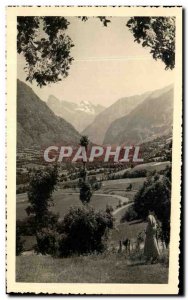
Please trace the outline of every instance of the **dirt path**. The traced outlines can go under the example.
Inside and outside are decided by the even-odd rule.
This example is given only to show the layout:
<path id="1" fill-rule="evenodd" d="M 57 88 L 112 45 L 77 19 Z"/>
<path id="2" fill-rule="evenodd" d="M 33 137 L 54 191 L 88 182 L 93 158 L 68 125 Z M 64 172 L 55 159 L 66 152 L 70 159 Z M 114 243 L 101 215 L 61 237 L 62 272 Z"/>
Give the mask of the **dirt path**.
<path id="1" fill-rule="evenodd" d="M 133 204 L 134 203 L 129 203 L 119 208 L 114 211 L 113 211 L 112 215 L 114 216 L 120 212 L 122 210 L 126 208 L 127 208 Z"/>

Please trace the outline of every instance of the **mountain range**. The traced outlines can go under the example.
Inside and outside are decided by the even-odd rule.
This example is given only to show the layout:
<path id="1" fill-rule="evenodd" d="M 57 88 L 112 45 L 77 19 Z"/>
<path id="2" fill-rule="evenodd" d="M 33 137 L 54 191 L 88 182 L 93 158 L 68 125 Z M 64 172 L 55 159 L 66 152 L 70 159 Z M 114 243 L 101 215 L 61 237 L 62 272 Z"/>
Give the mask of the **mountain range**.
<path id="1" fill-rule="evenodd" d="M 115 143 L 119 145 L 124 143 L 131 144 L 139 144 L 147 141 L 152 140 L 160 136 L 168 134 L 172 131 L 173 117 L 173 88 L 169 87 L 169 89 L 166 89 L 160 92 L 161 91 L 154 92 L 147 97 L 146 99 L 127 115 L 112 122 L 107 131 L 104 138 L 104 144 L 111 144 Z"/>
<path id="2" fill-rule="evenodd" d="M 78 145 L 81 136 L 77 130 L 86 127 L 82 132 L 83 135 L 87 135 L 92 143 L 99 144 L 139 144 L 156 138 L 165 134 L 169 134 L 172 130 L 173 116 L 173 85 L 169 86 L 162 89 L 134 96 L 122 98 L 118 100 L 106 109 L 101 105 L 94 105 L 87 101 L 83 101 L 78 104 L 71 102 L 61 101 L 53 96 L 49 96 L 48 104 L 39 98 L 28 85 L 18 80 L 17 83 L 17 143 L 18 147 L 22 147 L 41 146 L 58 144 L 71 145 Z M 59 116 L 59 114 L 64 115 L 64 118 Z M 93 122 L 89 125 L 85 125 L 89 122 Z M 71 120 L 68 123 L 67 119 Z"/>
<path id="3" fill-rule="evenodd" d="M 80 136 L 76 129 L 72 125 L 62 118 L 55 115 L 49 108 L 46 103 L 39 98 L 28 85 L 17 79 L 17 146 L 19 147 L 44 146 L 58 144 L 64 144 L 74 145 L 79 144 Z"/>
<path id="4" fill-rule="evenodd" d="M 152 92 L 148 92 L 140 95 L 122 98 L 117 101 L 98 115 L 95 119 L 81 134 L 87 135 L 95 144 L 117 144 L 126 142 L 133 143 L 139 143 L 163 134 L 171 130 L 173 109 L 173 85 Z"/>
<path id="5" fill-rule="evenodd" d="M 86 100 L 81 101 L 79 104 L 62 100 L 60 101 L 59 99 L 52 95 L 50 95 L 47 101 L 48 106 L 56 115 L 61 117 L 72 124 L 79 132 L 82 132 L 88 125 L 94 121 L 95 117 L 105 109 L 106 108 L 101 105 L 94 105 L 90 102 Z"/>

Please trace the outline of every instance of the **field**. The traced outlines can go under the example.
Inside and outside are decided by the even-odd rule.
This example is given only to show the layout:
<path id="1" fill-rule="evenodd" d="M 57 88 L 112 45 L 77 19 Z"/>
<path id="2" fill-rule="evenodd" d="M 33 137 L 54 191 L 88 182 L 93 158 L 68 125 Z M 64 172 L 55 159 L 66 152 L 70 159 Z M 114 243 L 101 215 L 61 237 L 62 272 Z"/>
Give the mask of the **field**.
<path id="1" fill-rule="evenodd" d="M 127 236 L 127 232 L 131 230 L 133 234 L 132 237 L 136 236 L 136 233 L 142 231 L 142 225 L 140 229 L 133 229 L 138 227 L 138 225 L 131 226 L 129 229 L 129 223 L 119 225 L 121 218 L 124 214 L 128 206 L 125 204 L 131 202 L 136 192 L 144 182 L 145 178 L 134 178 L 130 179 L 125 179 L 111 180 L 103 182 L 102 188 L 93 194 L 90 204 L 92 206 L 98 210 L 105 210 L 107 205 L 113 206 L 117 228 L 121 228 L 119 234 L 117 230 L 112 235 L 111 242 L 115 242 L 118 246 L 118 241 L 123 238 Z M 69 189 L 60 189 L 55 191 L 53 195 L 54 201 L 54 207 L 52 207 L 52 211 L 59 214 L 60 219 L 64 217 L 64 216 L 69 210 L 71 206 L 78 207 L 82 205 L 79 199 L 79 194 L 73 190 Z M 16 216 L 17 220 L 22 220 L 27 217 L 26 211 L 25 210 L 29 203 L 28 202 L 27 193 L 23 194 L 18 194 L 17 197 L 16 212 Z M 32 248 L 36 242 L 35 237 L 31 236 L 24 236 L 25 241 L 24 246 L 25 251 L 32 249 Z M 131 192 L 127 192 L 126 189 L 131 182 L 133 186 L 133 190 Z M 117 208 L 120 202 L 124 204 L 121 208 Z M 123 230 L 121 227 L 123 226 Z"/>
<path id="2" fill-rule="evenodd" d="M 17 257 L 16 262 L 16 280 L 20 282 L 65 282 L 107 283 L 166 283 L 168 280 L 168 269 L 165 265 L 160 263 L 153 265 L 148 265 L 140 260 L 132 260 L 123 253 L 118 253 L 119 241 L 127 238 L 134 239 L 140 231 L 145 231 L 146 223 L 142 222 L 130 222 L 120 223 L 121 218 L 131 203 L 135 194 L 144 182 L 145 178 L 123 179 L 104 181 L 100 190 L 94 193 L 90 204 L 96 209 L 101 210 L 105 210 L 107 205 L 111 205 L 114 209 L 113 213 L 116 220 L 116 226 L 110 233 L 108 242 L 108 246 L 113 248 L 116 252 L 109 251 L 99 255 L 75 256 L 59 259 L 48 256 L 35 255 L 31 250 L 36 242 L 35 237 L 31 236 L 24 237 L 25 241 L 24 247 L 26 252 L 22 255 Z M 79 199 L 79 193 L 74 190 L 68 189 L 58 189 L 53 195 L 55 204 L 52 210 L 60 215 L 60 219 L 68 212 L 71 206 L 80 206 L 82 205 Z M 26 215 L 25 209 L 28 205 L 27 194 L 19 194 L 17 197 L 17 219 L 24 219 Z M 132 184 L 132 191 L 125 191 L 130 183 Z M 125 204 L 117 208 L 120 202 Z"/>
<path id="3" fill-rule="evenodd" d="M 145 178 L 133 178 L 131 179 L 125 179 L 111 180 L 103 182 L 102 188 L 93 194 L 90 204 L 96 209 L 101 210 L 105 210 L 107 204 L 112 206 L 115 210 L 120 200 L 123 202 L 127 202 L 133 199 L 133 197 L 136 192 L 144 182 Z M 79 194 L 73 190 L 69 189 L 60 189 L 55 191 L 53 195 L 55 205 L 52 209 L 53 212 L 59 213 L 61 219 L 67 212 L 68 212 L 71 206 L 78 206 L 82 205 L 79 199 Z M 27 216 L 25 210 L 28 204 L 27 194 L 17 194 L 16 214 L 16 218 L 22 220 Z M 131 182 L 133 187 L 133 192 L 127 192 L 126 189 Z"/>
<path id="4" fill-rule="evenodd" d="M 54 212 L 59 214 L 60 218 L 62 218 L 69 210 L 71 206 L 78 207 L 82 205 L 79 199 L 79 194 L 77 193 L 69 192 L 67 193 L 63 191 L 65 190 L 60 190 L 54 193 L 54 206 L 51 210 Z M 101 210 L 105 210 L 107 204 L 113 206 L 115 209 L 119 202 L 119 198 L 112 195 L 105 195 L 99 194 L 101 195 L 94 194 L 90 203 L 95 209 Z M 17 219 L 23 220 L 21 219 L 23 219 L 27 216 L 25 210 L 28 205 L 27 198 L 26 194 L 25 196 L 25 200 L 21 200 L 24 202 L 19 202 L 19 195 L 17 198 L 17 215 L 16 213 Z"/>
<path id="5" fill-rule="evenodd" d="M 141 164 L 134 167 L 134 170 L 138 170 L 145 169 L 148 171 L 152 171 L 156 170 L 157 172 L 162 170 L 166 168 L 166 166 L 169 166 L 170 164 L 170 162 L 168 161 L 164 161 L 166 162 L 152 162 L 144 164 Z"/>
<path id="6" fill-rule="evenodd" d="M 107 255 L 103 254 L 99 255 L 82 256 L 58 259 L 46 256 L 21 256 L 17 257 L 17 263 L 16 267 L 17 271 L 17 276 L 16 281 L 25 282 L 61 283 L 136 283 L 167 283 L 168 279 L 168 268 L 161 264 L 149 265 L 144 264 L 141 262 L 135 262 L 133 263 L 125 258 L 124 254 L 119 254 L 115 254 Z"/>
<path id="7" fill-rule="evenodd" d="M 137 165 L 133 168 L 131 168 L 133 169 L 129 168 L 125 170 L 122 170 L 115 173 L 117 175 L 122 175 L 126 172 L 139 170 L 143 170 L 144 169 L 148 171 L 152 171 L 156 170 L 157 172 L 162 170 L 166 168 L 166 166 L 169 166 L 170 164 L 170 162 L 166 161 L 164 162 L 153 162 L 145 163 Z"/>

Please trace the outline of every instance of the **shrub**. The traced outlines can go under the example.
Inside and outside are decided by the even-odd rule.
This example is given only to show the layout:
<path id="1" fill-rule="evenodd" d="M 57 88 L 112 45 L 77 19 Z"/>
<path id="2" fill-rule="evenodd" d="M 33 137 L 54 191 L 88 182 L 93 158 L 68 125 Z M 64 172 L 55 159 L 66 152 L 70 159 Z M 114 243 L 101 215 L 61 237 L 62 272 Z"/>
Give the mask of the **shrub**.
<path id="1" fill-rule="evenodd" d="M 42 253 L 40 254 L 44 254 L 57 255 L 59 246 L 58 242 L 59 238 L 59 237 L 58 233 L 54 230 L 49 228 L 43 228 L 41 229 L 36 234 L 37 244 L 36 251 Z"/>
<path id="2" fill-rule="evenodd" d="M 138 217 L 137 213 L 135 211 L 133 206 L 131 204 L 131 207 L 130 205 L 123 216 L 122 215 L 121 222 L 125 222 L 125 221 L 129 222 L 137 219 Z"/>
<path id="3" fill-rule="evenodd" d="M 103 183 L 99 182 L 95 181 L 97 182 L 92 183 L 92 189 L 95 190 L 99 190 L 101 188 L 102 184 Z"/>
<path id="4" fill-rule="evenodd" d="M 61 256 L 73 253 L 81 254 L 95 252 L 93 251 L 102 252 L 105 248 L 105 241 L 107 237 L 108 230 L 113 227 L 113 218 L 111 214 L 104 212 L 95 212 L 93 208 L 89 207 L 82 207 L 80 208 L 71 208 L 69 212 L 59 226 L 59 233 L 64 235 L 60 239 L 59 245 L 60 245 L 59 251 Z"/>
<path id="5" fill-rule="evenodd" d="M 16 256 L 20 255 L 23 251 L 24 247 L 24 245 L 25 241 L 22 239 L 19 228 L 16 228 Z"/>
<path id="6" fill-rule="evenodd" d="M 132 169 L 131 171 L 128 171 L 123 174 L 123 178 L 133 178 L 146 177 L 147 175 L 147 170 L 145 169 L 136 170 Z"/>
<path id="7" fill-rule="evenodd" d="M 80 190 L 80 200 L 81 200 L 83 204 L 88 203 L 89 203 L 92 196 L 92 189 L 90 184 L 84 181 L 81 183 Z"/>
<path id="8" fill-rule="evenodd" d="M 128 187 L 127 186 L 126 191 L 131 191 L 132 189 L 132 184 L 130 183 Z"/>
<path id="9" fill-rule="evenodd" d="M 35 229 L 36 225 L 35 222 L 35 218 L 33 216 L 29 216 L 31 217 L 28 217 L 23 220 L 17 220 L 16 224 L 16 228 L 20 234 L 21 236 L 28 235 L 28 236 L 36 234 L 35 233 Z"/>
<path id="10" fill-rule="evenodd" d="M 159 262 L 165 266 L 168 267 L 169 265 L 169 251 L 167 248 L 166 250 L 162 250 L 164 251 L 160 254 L 159 258 Z"/>
<path id="11" fill-rule="evenodd" d="M 20 186 L 16 187 L 16 194 L 19 194 L 24 193 L 28 191 L 28 185 L 22 185 L 24 186 Z"/>
<path id="12" fill-rule="evenodd" d="M 106 207 L 106 213 L 111 214 L 114 210 L 112 206 L 107 204 Z"/>
<path id="13" fill-rule="evenodd" d="M 17 220 L 16 223 L 16 227 L 19 232 L 20 235 L 23 236 L 28 236 L 35 235 L 39 228 L 48 227 L 52 229 L 56 228 L 58 219 L 59 217 L 58 215 L 51 212 L 48 212 L 44 217 L 43 215 L 42 224 L 38 223 L 36 227 L 36 225 L 35 216 L 30 216 L 26 218 L 23 220 Z"/>

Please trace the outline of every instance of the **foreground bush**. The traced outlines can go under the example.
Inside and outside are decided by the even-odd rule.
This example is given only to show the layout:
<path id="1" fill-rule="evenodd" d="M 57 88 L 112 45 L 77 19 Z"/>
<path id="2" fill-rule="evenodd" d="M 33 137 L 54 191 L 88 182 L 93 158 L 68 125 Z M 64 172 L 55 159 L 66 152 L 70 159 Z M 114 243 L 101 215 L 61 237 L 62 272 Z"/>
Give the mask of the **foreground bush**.
<path id="1" fill-rule="evenodd" d="M 123 222 L 127 221 L 128 222 L 138 219 L 138 215 L 134 209 L 135 208 L 131 205 L 132 206 L 129 206 L 125 213 L 122 217 L 121 220 L 121 222 Z"/>
<path id="2" fill-rule="evenodd" d="M 105 249 L 107 237 L 109 229 L 113 228 L 113 218 L 111 214 L 106 212 L 96 212 L 93 208 L 89 207 L 82 207 L 80 208 L 71 208 L 69 212 L 65 217 L 61 224 L 59 224 L 59 228 L 58 230 L 61 235 L 59 242 L 60 247 L 59 250 L 61 256 L 67 255 L 69 253 L 75 253 L 79 254 L 88 253 L 95 252 L 93 251 L 101 252 Z"/>
<path id="3" fill-rule="evenodd" d="M 59 238 L 59 237 L 58 233 L 54 230 L 49 228 L 42 228 L 41 230 L 36 233 L 36 237 L 37 241 L 36 251 L 42 254 L 44 254 L 57 255 L 59 246 L 58 242 Z"/>
<path id="4" fill-rule="evenodd" d="M 16 256 L 20 255 L 23 251 L 24 249 L 24 242 L 25 242 L 22 238 L 20 233 L 20 229 L 18 228 L 16 228 Z"/>
<path id="5" fill-rule="evenodd" d="M 91 207 L 84 206 L 80 208 L 71 208 L 68 214 L 64 218 L 64 220 L 56 224 L 57 227 L 47 226 L 38 230 L 36 234 L 37 244 L 36 251 L 45 254 L 49 254 L 55 256 L 62 256 L 60 257 L 68 256 L 72 254 L 83 254 L 95 252 L 103 252 L 106 248 L 106 242 L 108 237 L 108 233 L 109 229 L 113 228 L 113 218 L 110 212 L 97 212 Z"/>

